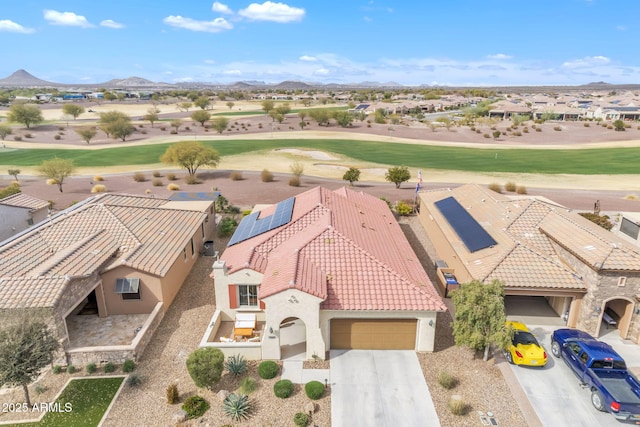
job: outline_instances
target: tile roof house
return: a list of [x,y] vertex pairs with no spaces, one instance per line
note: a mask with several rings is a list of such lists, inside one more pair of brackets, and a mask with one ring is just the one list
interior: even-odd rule
[[28,195],[20,192],[6,197],[0,200],[0,242],[27,229],[31,226],[47,218],[49,205],[48,202]]
[[[74,343],[68,329],[68,319],[90,308],[94,317],[106,318],[116,315],[145,314],[152,315],[157,323],[173,300],[194,263],[204,242],[213,233],[213,200],[196,202],[177,202],[151,197],[115,194],[104,194],[85,200],[39,224],[0,247],[0,318],[6,321],[16,317],[17,311],[37,311],[45,315],[60,340],[69,360],[73,360]],[[83,363],[88,360],[87,352],[83,353]],[[134,358],[137,354],[127,354],[126,357]]]
[[[564,318],[569,326],[581,328],[598,337],[604,312],[616,314],[620,335],[638,342],[640,338],[640,316],[636,314],[640,297],[640,251],[638,247],[625,243],[625,239],[593,223],[569,209],[545,199],[528,196],[506,196],[476,185],[464,185],[458,188],[420,192],[420,220],[437,250],[439,261],[438,282],[445,292],[449,290],[443,272],[452,273],[460,284],[476,279],[486,283],[496,279],[505,283],[505,295],[522,295],[544,297],[559,317]],[[478,249],[470,250],[466,242],[465,227],[477,226],[488,233],[492,239]],[[458,211],[443,211],[438,208],[441,201],[452,197],[462,208]],[[465,217],[464,227],[456,227],[456,221]],[[477,238],[477,233],[471,235],[471,239]]]
[[[290,204],[290,220],[281,225],[253,232],[241,223],[213,271],[217,307],[224,321],[234,319],[238,312],[252,312],[265,322],[269,337],[263,339],[261,357],[267,359],[280,359],[285,324],[295,318],[303,321],[306,328],[306,352],[308,359],[314,355],[323,358],[329,348],[399,348],[433,351],[436,313],[446,309],[441,298],[431,282],[386,203],[378,198],[346,188],[333,191],[317,187],[296,196]],[[258,217],[243,219],[258,224],[285,211],[282,203],[261,210]]]

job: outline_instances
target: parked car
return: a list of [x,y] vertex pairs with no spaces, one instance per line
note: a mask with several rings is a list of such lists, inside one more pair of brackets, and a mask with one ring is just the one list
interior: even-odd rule
[[556,357],[562,358],[578,378],[582,387],[591,389],[591,402],[596,409],[603,412],[609,412],[620,421],[640,424],[640,382],[627,370],[625,360],[609,345],[597,340],[585,332],[573,329],[560,329],[553,332],[551,339],[551,352]]
[[522,322],[510,321],[505,324],[514,329],[514,335],[510,347],[504,350],[505,357],[509,363],[518,365],[539,366],[545,366],[547,362],[547,353],[527,327]]

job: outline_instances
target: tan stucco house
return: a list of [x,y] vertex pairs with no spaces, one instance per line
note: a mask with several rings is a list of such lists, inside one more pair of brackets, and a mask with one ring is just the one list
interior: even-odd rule
[[217,308],[222,321],[233,321],[239,314],[255,313],[257,320],[265,323],[260,343],[248,343],[261,349],[256,358],[280,359],[288,325],[293,321],[301,321],[305,326],[306,358],[324,358],[328,349],[414,349],[418,351],[433,351],[436,313],[446,308],[386,203],[368,194],[344,188],[333,191],[318,186],[275,205],[269,206],[244,218],[213,270]]
[[[152,197],[114,194],[104,194],[87,199],[35,226],[0,247],[0,320],[7,322],[13,321],[25,313],[37,314],[49,322],[60,342],[68,363],[81,364],[108,360],[117,361],[138,356],[177,293],[214,228],[214,200],[176,201]],[[78,346],[70,332],[70,322],[77,324],[104,318],[108,329],[117,329],[116,319],[123,319],[138,314],[144,321],[124,332],[130,336],[129,344],[112,347],[110,342],[103,342],[98,348]]]
[[[438,283],[444,293],[474,279],[487,282],[497,279],[505,283],[505,292],[507,300],[512,296],[525,296],[545,299],[554,312],[571,327],[577,327],[597,336],[607,327],[616,327],[623,338],[640,342],[640,249],[623,238],[591,222],[572,210],[545,199],[528,196],[507,196],[470,183],[457,188],[428,191],[419,194],[420,208],[419,219],[437,251]],[[456,279],[447,282],[445,274]]]
[[45,201],[20,192],[6,197],[0,200],[0,242],[20,233],[37,223],[46,219],[49,212],[49,203]]

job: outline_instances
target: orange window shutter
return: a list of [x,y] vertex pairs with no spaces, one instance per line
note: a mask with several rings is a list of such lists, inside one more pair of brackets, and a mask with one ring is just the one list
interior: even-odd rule
[[229,307],[232,308],[238,308],[236,285],[228,285],[229,295]]
[[260,305],[260,309],[264,310],[266,306],[265,305],[265,304],[261,299],[259,303]]

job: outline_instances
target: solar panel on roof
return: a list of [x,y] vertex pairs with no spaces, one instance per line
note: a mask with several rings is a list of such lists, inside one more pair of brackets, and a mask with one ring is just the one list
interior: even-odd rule
[[243,218],[227,245],[230,246],[272,230],[279,227],[283,226],[291,221],[295,198],[292,197],[277,204],[273,213],[266,217],[258,219],[259,213],[255,212]]
[[371,105],[367,104],[359,104],[359,105],[355,107],[355,111],[364,110],[366,109]]
[[459,203],[454,197],[448,197],[434,203],[448,222],[463,242],[469,251],[473,252],[495,245],[496,242],[489,234]]

